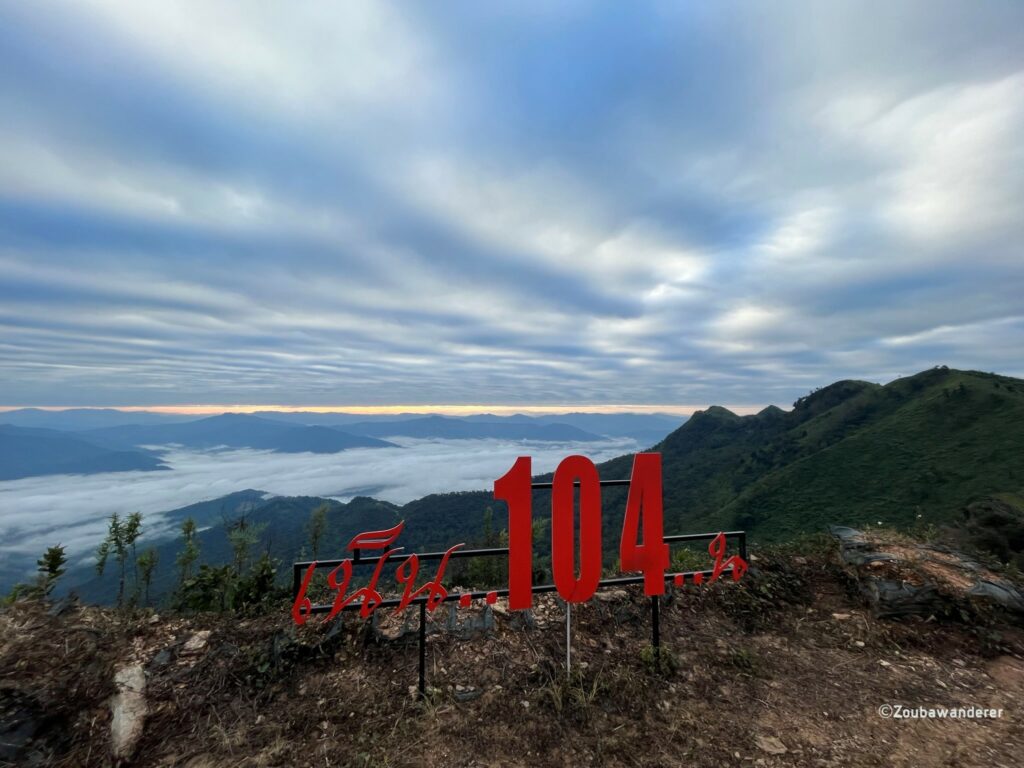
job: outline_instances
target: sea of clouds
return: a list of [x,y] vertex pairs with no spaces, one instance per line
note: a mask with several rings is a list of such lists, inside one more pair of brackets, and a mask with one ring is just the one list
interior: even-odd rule
[[48,545],[63,544],[74,561],[92,552],[105,533],[107,516],[113,513],[143,512],[145,535],[155,538],[172,532],[162,513],[252,487],[274,495],[316,495],[347,501],[356,495],[366,495],[401,504],[434,492],[489,489],[520,455],[532,455],[534,474],[552,471],[563,457],[579,452],[598,462],[638,450],[637,443],[628,439],[610,439],[598,442],[564,443],[487,440],[419,440],[398,438],[398,448],[354,449],[335,454],[287,454],[253,450],[200,451],[172,448],[163,456],[171,471],[105,473],[90,475],[57,475],[0,482],[0,563],[6,562],[0,572],[16,567],[31,569],[35,560]]

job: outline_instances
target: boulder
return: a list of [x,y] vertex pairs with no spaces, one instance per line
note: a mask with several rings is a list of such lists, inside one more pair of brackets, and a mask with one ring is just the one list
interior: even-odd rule
[[144,722],[147,712],[147,702],[145,696],[146,679],[142,664],[136,664],[119,669],[115,674],[114,681],[117,692],[111,700],[111,750],[115,761],[124,761],[130,759],[142,734]]
[[830,533],[838,540],[840,560],[847,571],[856,581],[876,617],[897,617],[911,615],[939,615],[971,610],[974,601],[1000,607],[1010,612],[1024,616],[1024,594],[1013,584],[963,553],[944,546],[910,543],[841,526],[831,526]]

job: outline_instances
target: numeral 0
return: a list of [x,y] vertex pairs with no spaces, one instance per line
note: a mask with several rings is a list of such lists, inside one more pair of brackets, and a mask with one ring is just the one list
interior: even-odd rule
[[[552,487],[552,570],[557,591],[567,602],[585,602],[592,597],[600,581],[602,567],[600,482],[596,467],[588,458],[577,455],[565,458],[556,470]],[[664,594],[664,573],[669,564],[669,550],[663,539],[663,516],[660,453],[643,453],[635,455],[620,547],[620,559],[624,571],[643,571],[646,595]],[[494,483],[494,498],[507,502],[509,511],[509,607],[514,610],[532,607],[532,526],[531,457],[519,457],[511,469]],[[576,576],[574,509],[574,487],[578,481],[580,495],[579,572]],[[643,543],[638,542],[642,521]]]

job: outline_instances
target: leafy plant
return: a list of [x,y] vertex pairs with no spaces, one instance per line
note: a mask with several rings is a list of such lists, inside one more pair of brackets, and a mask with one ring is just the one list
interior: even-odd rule
[[[497,557],[479,557],[470,559],[467,569],[466,578],[469,584],[475,587],[492,587],[503,583],[506,575],[506,559]],[[493,522],[493,510],[489,506],[484,510],[483,519],[483,528],[481,537],[473,546],[477,548],[498,548],[507,546],[508,542],[507,531],[495,532]]]
[[243,513],[238,519],[228,522],[225,526],[233,554],[233,568],[235,574],[240,575],[247,570],[251,559],[252,549],[258,542],[262,533],[267,527],[267,523],[251,523]]
[[563,668],[553,668],[549,671],[547,679],[541,689],[543,698],[560,718],[565,717],[579,723],[585,723],[593,716],[593,705],[605,689],[599,673],[588,679],[588,673],[580,666],[574,665],[567,676]]
[[145,604],[149,606],[150,600],[150,588],[154,571],[158,562],[158,554],[156,549],[150,548],[139,556],[136,562],[137,568],[141,573],[141,577],[144,588],[144,596]]
[[268,553],[263,553],[246,576],[239,578],[233,594],[231,607],[251,610],[263,608],[281,597],[285,594],[285,590],[276,587],[277,564]]
[[222,612],[227,610],[233,605],[235,580],[231,564],[218,567],[202,564],[196,575],[184,581],[177,595],[176,606],[179,610],[194,611],[209,611]]
[[15,584],[8,595],[1,602],[9,604],[21,599],[44,599],[50,595],[58,580],[66,571],[67,560],[64,546],[58,545],[48,548],[37,562],[38,572],[35,582],[30,584],[22,583]]
[[[112,554],[117,561],[119,574],[117,602],[118,606],[123,605],[126,582],[128,554],[134,554],[137,539],[141,533],[141,526],[142,518],[141,513],[133,513],[123,522],[119,515],[115,512],[110,516],[107,535],[98,548],[96,554],[96,568],[99,575],[104,573],[109,558]],[[138,587],[136,571],[136,589]]]
[[309,540],[312,552],[312,557],[315,561],[318,558],[319,548],[326,531],[327,525],[327,514],[330,506],[326,503],[322,503],[313,510],[311,514],[308,526]]
[[49,547],[37,563],[39,573],[38,580],[38,587],[42,597],[47,597],[51,593],[58,580],[66,571],[67,559],[64,546],[58,544],[57,546]]
[[180,570],[179,589],[192,577],[192,568],[199,556],[199,546],[195,536],[197,530],[195,521],[190,517],[182,522],[183,547],[176,558],[176,563]]
[[646,646],[641,650],[640,658],[643,664],[654,673],[661,674],[670,674],[676,671],[679,667],[679,662],[677,657],[667,648],[663,646],[656,648],[652,646]]

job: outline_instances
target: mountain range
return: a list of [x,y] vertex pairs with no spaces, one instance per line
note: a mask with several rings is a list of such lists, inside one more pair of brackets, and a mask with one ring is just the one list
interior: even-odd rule
[[532,421],[490,421],[462,419],[432,415],[426,417],[397,421],[371,422],[355,422],[344,425],[345,431],[353,434],[380,437],[407,437],[427,439],[491,439],[566,442],[591,442],[605,439],[601,436],[564,423],[536,423]]
[[[837,382],[800,398],[789,412],[772,406],[753,416],[739,416],[717,406],[700,411],[653,448],[663,456],[665,534],[743,528],[756,541],[782,540],[832,524],[907,526],[956,522],[967,505],[992,496],[1024,517],[1024,381],[996,374],[936,368],[883,385],[851,380]],[[480,542],[484,530],[485,510],[492,507],[495,528],[505,528],[506,511],[489,490],[431,495],[400,506],[365,497],[343,504],[329,500],[327,552],[334,557],[354,533],[407,521],[401,543],[410,551],[444,548],[458,542]],[[263,498],[258,491],[249,491],[242,497],[220,500],[226,517],[244,512],[253,522],[265,523],[262,545],[285,564],[308,555],[306,527],[311,510],[326,500],[313,497]],[[624,488],[603,489],[603,544],[609,564],[616,556],[626,496]],[[223,562],[228,550],[223,529],[215,525],[200,533],[201,549],[210,562]],[[533,508],[538,531],[537,562],[543,567],[550,492],[537,491]],[[602,479],[629,478],[633,457],[628,455],[598,465]],[[81,588],[85,596],[109,596],[109,586],[89,577]],[[161,563],[173,563],[176,542],[161,544]],[[164,569],[163,590],[173,584],[173,569]],[[1016,550],[1024,549],[1024,542],[1012,543]]]
[[[258,415],[231,413],[202,418],[150,412],[124,412],[113,409],[72,409],[61,411],[21,409],[0,414],[0,481],[32,476],[168,469],[159,456],[161,446],[176,445],[192,449],[247,448],[286,453],[334,453],[353,448],[397,447],[383,437],[430,439],[489,439],[542,442],[595,442],[609,437],[635,439],[639,445],[653,445],[678,425],[682,419],[648,414],[568,414],[556,417],[482,415],[469,417],[419,416],[409,414],[368,417],[353,414],[262,412]],[[587,431],[585,424],[601,431]]]
[[0,423],[0,481],[43,475],[64,474],[90,474],[99,472],[142,471],[169,469],[155,454],[146,451],[105,447],[66,433],[50,429],[19,427]]
[[[70,431],[0,423],[0,481],[57,474],[90,474],[108,472],[166,470],[171,468],[161,461],[156,446],[177,445],[199,449],[224,447],[260,449],[286,453],[306,452],[319,453],[334,453],[352,448],[396,447],[392,443],[364,435],[352,435],[330,427],[293,425],[248,415],[224,414],[219,416],[174,423],[128,424]],[[77,413],[73,418],[83,423]]]
[[[457,417],[427,417],[412,413],[384,414],[363,414],[340,412],[288,411],[259,411],[252,417],[299,426],[341,427],[345,432],[375,436],[445,437],[447,433],[456,437],[479,438],[498,433],[493,425],[524,425],[524,430],[505,432],[513,439],[549,439],[543,431],[529,430],[530,425],[557,425],[574,427],[593,436],[630,438],[642,445],[653,445],[683,422],[686,417],[640,413],[571,413],[548,415],[518,414],[503,416],[488,413]],[[201,420],[194,416],[146,411],[124,411],[107,408],[78,408],[59,410],[23,408],[0,413],[0,422],[16,426],[79,432],[111,427],[177,424]],[[457,428],[458,423],[483,425],[476,431]],[[385,424],[396,424],[388,429],[381,428]],[[553,439],[565,439],[556,432]]]
[[247,414],[224,413],[220,415],[182,423],[114,426],[82,431],[81,436],[98,444],[116,447],[133,447],[143,445],[164,445],[173,444],[199,449],[220,447],[261,449],[282,452],[332,453],[356,447],[394,447],[394,444],[364,435],[356,435],[329,427],[291,425]]

